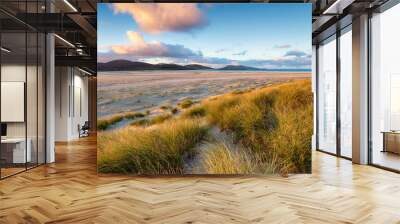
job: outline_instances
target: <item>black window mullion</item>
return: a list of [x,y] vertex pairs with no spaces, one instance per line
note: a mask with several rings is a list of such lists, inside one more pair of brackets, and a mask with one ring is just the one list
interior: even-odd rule
[[[1,104],[1,85],[2,75],[1,71],[2,63],[2,53],[0,49],[0,124],[2,124],[1,119],[1,109],[2,111]],[[1,158],[2,158],[1,154],[2,150],[2,146],[1,145],[3,144],[0,144],[0,175],[0,179],[2,179],[2,161],[1,163],[2,159]],[[2,47],[2,34],[1,29],[2,31],[1,27],[2,29],[2,24],[0,21],[0,47]],[[0,135],[1,137],[1,133]]]
[[372,54],[372,31],[371,27],[372,27],[371,21],[372,19],[372,12],[370,11],[368,12],[367,39],[368,52],[367,55],[367,63],[368,67],[367,72],[367,81],[368,85],[367,94],[367,103],[368,101],[367,109],[368,107],[367,116],[368,122],[367,126],[368,138],[368,157],[367,155],[368,160],[368,164],[373,164],[373,160],[372,131],[372,81],[372,62],[371,58]]
[[338,29],[336,33],[336,152],[337,156],[341,157],[341,110],[340,106],[341,100],[341,91],[340,87],[341,81],[341,68],[340,59],[340,39],[341,33],[339,29]]
[[315,109],[316,129],[315,134],[316,132],[316,149],[319,150],[319,46],[317,43],[315,53],[316,57],[315,62],[316,60],[315,72],[316,88],[315,92],[316,91]]
[[[28,27],[26,23],[25,28],[25,83],[24,94],[25,98],[24,103],[24,110],[25,130],[25,170],[27,170],[27,158],[28,160],[27,151],[28,146],[27,137],[27,94],[27,84],[28,62]],[[25,21],[27,21],[27,0],[25,2]]]
[[[36,65],[36,166],[40,165],[39,164],[39,34],[40,33],[36,32],[36,60],[37,58]],[[39,1],[37,0],[36,3],[36,12],[39,13]]]

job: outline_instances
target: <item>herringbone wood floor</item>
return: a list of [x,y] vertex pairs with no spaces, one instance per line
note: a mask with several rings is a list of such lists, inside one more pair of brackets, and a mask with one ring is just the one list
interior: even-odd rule
[[288,178],[278,177],[199,177],[179,178],[175,177],[153,178],[118,176],[96,176],[96,149],[94,137],[77,142],[57,145],[57,163],[43,166],[19,175],[0,181],[0,223],[152,223],[375,223],[400,223],[400,175],[367,166],[352,165],[351,162],[328,155],[315,152],[313,156],[313,175],[293,175]]

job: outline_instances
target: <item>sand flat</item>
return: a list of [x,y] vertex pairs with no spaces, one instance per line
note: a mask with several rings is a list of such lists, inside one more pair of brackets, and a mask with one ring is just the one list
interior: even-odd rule
[[135,111],[154,110],[163,105],[175,105],[182,100],[187,99],[200,100],[209,96],[231,92],[235,90],[241,90],[251,88],[256,88],[267,85],[280,82],[284,82],[295,79],[311,78],[311,73],[307,72],[276,72],[254,71],[197,71],[140,71],[128,72],[124,71],[110,72],[99,72],[98,77],[98,117],[103,117],[118,113],[130,111]]

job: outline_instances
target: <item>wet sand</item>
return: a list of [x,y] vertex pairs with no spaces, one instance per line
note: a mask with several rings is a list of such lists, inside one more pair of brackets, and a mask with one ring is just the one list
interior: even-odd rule
[[119,71],[117,72],[99,72],[98,77],[98,114],[99,118],[106,117],[114,114],[132,111],[151,111],[156,110],[163,105],[169,105],[174,106],[181,101],[185,99],[200,100],[209,96],[231,92],[235,90],[242,90],[250,88],[255,88],[281,82],[297,79],[311,78],[311,74],[306,72],[276,72],[254,71],[151,71],[129,72]]

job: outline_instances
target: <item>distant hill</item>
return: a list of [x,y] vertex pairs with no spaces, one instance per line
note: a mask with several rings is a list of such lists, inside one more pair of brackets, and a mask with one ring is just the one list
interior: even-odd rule
[[208,69],[213,69],[213,68],[201,65],[195,64],[191,64],[183,66],[189,69],[198,70],[203,69],[207,70]]
[[221,70],[260,70],[257,68],[247,66],[237,65],[229,65],[227,66],[226,66],[222,68],[219,69]]
[[153,69],[153,65],[148,63],[140,62],[134,62],[126,60],[114,60],[109,62],[103,63],[98,63],[98,71],[114,71],[141,70],[149,70]]
[[209,67],[197,64],[193,64],[183,65],[163,63],[157,64],[153,64],[142,62],[133,61],[125,60],[114,60],[109,62],[103,63],[98,63],[98,71],[131,71],[154,70],[214,70],[237,71],[254,71],[289,72],[293,71],[294,72],[310,72],[310,69],[263,69],[252,67],[240,65],[228,65],[220,69],[216,69]]
[[196,64],[191,64],[183,66],[182,65],[174,64],[169,64],[163,63],[157,64],[153,64],[142,62],[134,62],[127,60],[114,60],[109,62],[103,63],[98,63],[98,71],[129,71],[152,70],[194,70],[213,69],[210,67],[204,66]]

